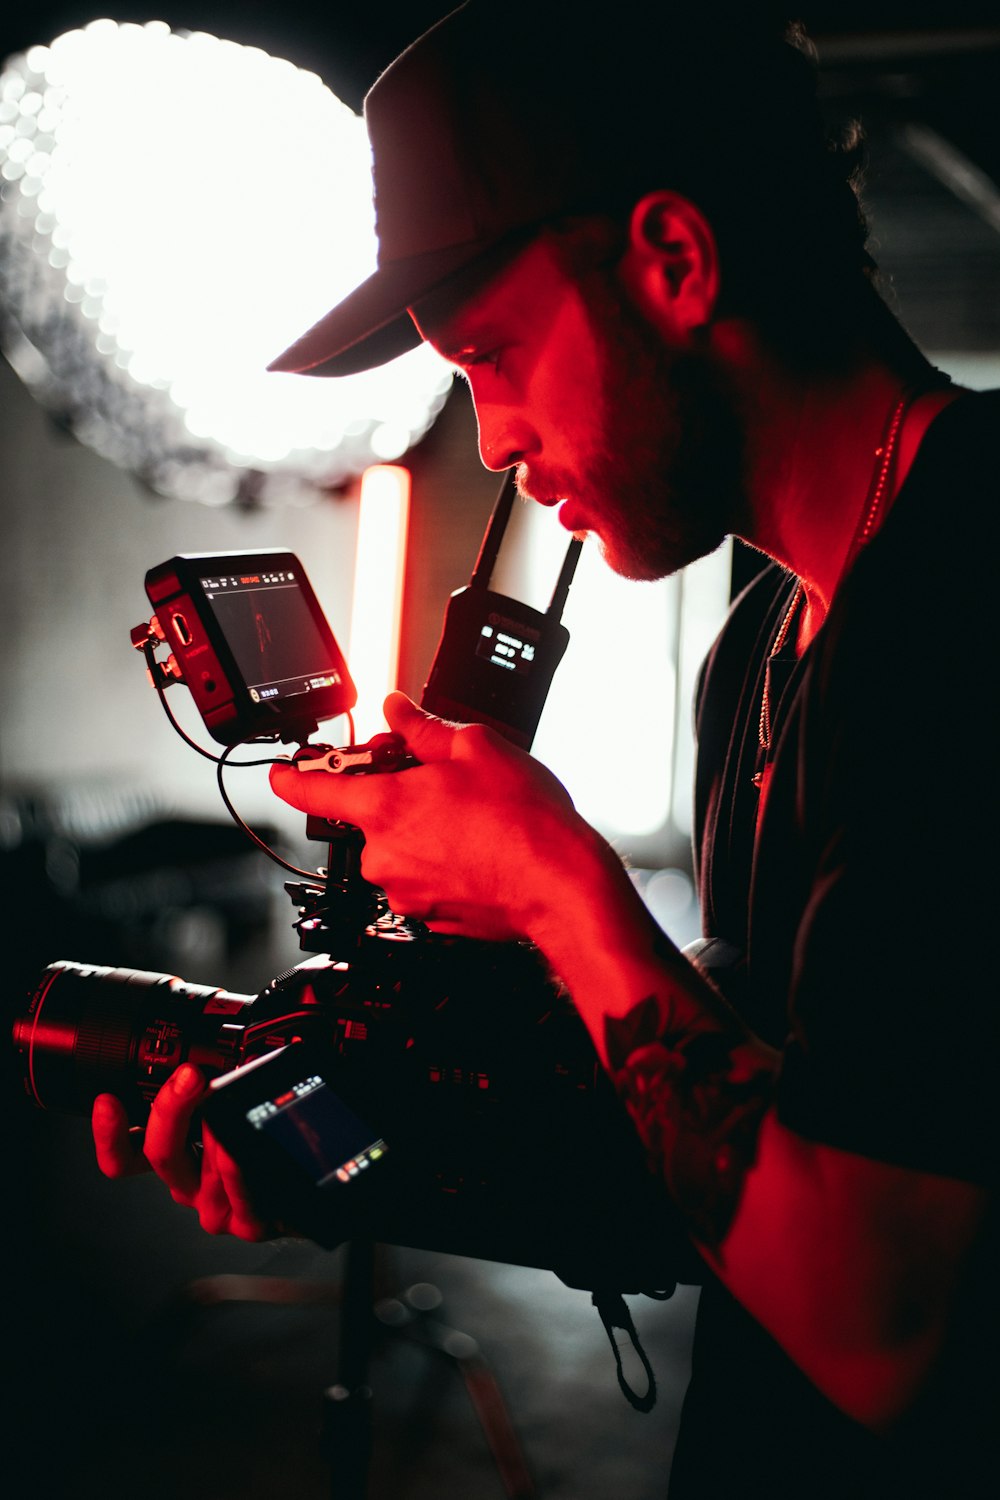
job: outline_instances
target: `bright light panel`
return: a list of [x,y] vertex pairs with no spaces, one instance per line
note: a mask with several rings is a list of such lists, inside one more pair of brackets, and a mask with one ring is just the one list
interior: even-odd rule
[[[161,21],[141,26],[100,20],[8,61],[0,78],[0,251],[6,340],[14,366],[38,378],[40,353],[48,382],[72,408],[78,430],[115,447],[115,431],[142,414],[164,489],[185,452],[208,457],[210,470],[251,470],[336,485],[373,461],[397,459],[428,428],[449,389],[451,371],[427,345],[378,370],[337,380],[266,374],[266,363],[375,268],[369,146],[362,121],[313,74],[265,53],[202,33],[176,35]],[[80,349],[101,369],[99,380],[80,375]],[[127,402],[110,400],[109,384],[129,392]],[[230,498],[235,488],[217,483],[212,498]],[[118,446],[127,460],[130,439],[119,434]]]
[[348,663],[358,692],[358,702],[353,714],[356,732],[362,742],[387,729],[381,706],[387,693],[397,687],[402,603],[411,486],[409,470],[399,466],[381,465],[369,468],[363,476],[361,486]]

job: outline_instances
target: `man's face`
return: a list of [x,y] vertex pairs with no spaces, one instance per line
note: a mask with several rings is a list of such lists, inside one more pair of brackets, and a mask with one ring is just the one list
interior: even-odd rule
[[520,493],[547,505],[561,504],[560,519],[570,532],[595,532],[609,566],[626,577],[659,578],[716,549],[728,532],[740,529],[745,511],[741,474],[741,442],[735,412],[712,359],[689,346],[673,348],[643,320],[607,266],[570,271],[564,250],[555,235],[542,234],[479,293],[454,311],[426,302],[412,314],[422,334],[468,377],[477,413],[481,460],[497,472],[516,465]]

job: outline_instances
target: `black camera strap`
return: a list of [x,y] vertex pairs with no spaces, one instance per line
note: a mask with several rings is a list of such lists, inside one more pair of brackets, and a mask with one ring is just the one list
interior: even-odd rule
[[[657,1394],[655,1376],[647,1355],[641,1344],[630,1312],[620,1292],[600,1291],[592,1292],[592,1302],[600,1317],[610,1341],[615,1360],[618,1383],[627,1400],[637,1410],[643,1413],[649,1413],[655,1404]],[[624,1373],[621,1349],[615,1335],[616,1328],[623,1331],[627,1336],[647,1376],[647,1390],[641,1395],[632,1389]]]

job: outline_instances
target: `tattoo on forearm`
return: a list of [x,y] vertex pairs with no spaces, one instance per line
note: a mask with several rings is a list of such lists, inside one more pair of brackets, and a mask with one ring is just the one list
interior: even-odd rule
[[723,1029],[680,1023],[672,1006],[661,997],[650,994],[622,1017],[605,1019],[605,1036],[609,1070],[614,1084],[631,1115],[654,1171],[661,1175],[694,1236],[711,1249],[721,1245],[740,1201],[744,1177],[755,1160],[758,1129],[772,1096],[776,1068],[741,1035]]

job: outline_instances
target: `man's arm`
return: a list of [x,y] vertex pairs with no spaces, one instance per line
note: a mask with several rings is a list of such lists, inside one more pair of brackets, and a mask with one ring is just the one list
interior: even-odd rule
[[[889,1427],[914,1402],[941,1352],[965,1265],[985,1214],[987,1193],[971,1183],[880,1162],[801,1137],[780,1123],[773,1101],[781,1057],[750,1036],[703,976],[656,931],[643,937],[644,914],[628,881],[610,867],[592,875],[593,918],[574,924],[575,941],[562,946],[555,932],[542,944],[568,985],[650,1155],[690,1228],[693,1241],[716,1275],[828,1398],[849,1416],[877,1430]],[[607,952],[604,939],[615,933],[617,951]]]
[[392,907],[444,931],[491,938],[528,937],[538,945],[568,988],[665,1184],[689,1223],[694,1243],[719,1278],[824,1393],[847,1414],[874,1428],[884,1427],[908,1408],[933,1367],[984,1207],[985,1193],[971,1184],[889,1165],[802,1139],[779,1123],[773,1101],[781,1057],[754,1037],[703,974],[669,943],[647,912],[613,850],[577,815],[564,791],[544,768],[479,727],[458,729],[428,718],[397,694],[388,703],[389,718],[423,765],[400,775],[354,780],[275,767],[274,789],[299,809],[359,824],[367,834],[362,873],[386,891]]

